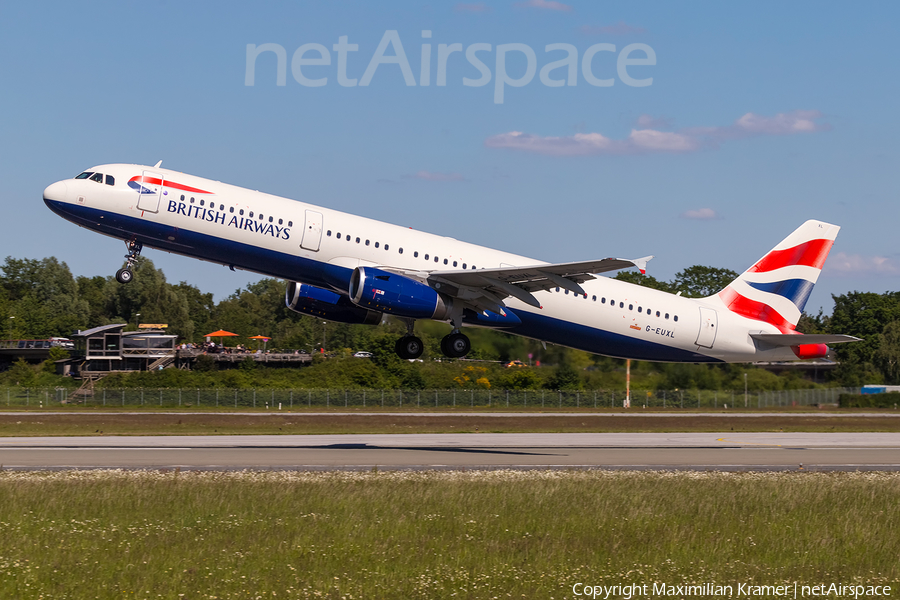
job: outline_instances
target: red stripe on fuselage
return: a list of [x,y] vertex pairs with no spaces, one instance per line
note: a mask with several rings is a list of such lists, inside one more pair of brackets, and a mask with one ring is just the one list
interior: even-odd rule
[[789,249],[779,250],[774,250],[769,253],[748,270],[748,272],[767,272],[788,266],[802,265],[821,269],[833,244],[833,240],[821,239],[815,239]]
[[724,302],[727,308],[733,312],[750,319],[763,321],[775,326],[783,333],[789,333],[793,332],[795,325],[789,322],[773,308],[765,304],[745,297],[729,287],[719,293],[720,299]]
[[196,188],[180,184],[167,180],[162,180],[159,178],[139,176],[135,176],[128,181],[136,181],[140,183],[145,183],[157,185],[161,184],[165,187],[194,193],[210,195],[213,192],[206,191]]

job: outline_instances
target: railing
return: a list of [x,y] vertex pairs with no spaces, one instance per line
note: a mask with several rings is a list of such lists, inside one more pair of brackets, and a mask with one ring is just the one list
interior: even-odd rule
[[[624,390],[582,390],[578,391],[454,389],[444,390],[279,389],[109,388],[87,390],[85,396],[75,396],[70,388],[33,388],[9,387],[0,389],[0,407],[57,407],[65,405],[124,407],[204,407],[274,409],[325,408],[459,408],[535,410],[570,409],[597,410],[622,407],[626,397]],[[765,408],[837,404],[840,393],[859,393],[859,388],[822,388],[755,392],[697,390],[631,391],[631,408],[698,409]]]

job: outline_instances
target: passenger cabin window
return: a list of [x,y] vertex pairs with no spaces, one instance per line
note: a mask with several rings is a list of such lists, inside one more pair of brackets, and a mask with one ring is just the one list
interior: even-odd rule
[[106,185],[114,186],[115,181],[113,176],[109,175],[105,175],[105,181]]
[[91,181],[96,181],[94,182],[102,183],[103,181],[103,175],[100,173],[94,173],[90,178]]
[[292,221],[288,221],[288,227],[292,227]]
[[244,209],[240,209],[239,211],[239,215],[243,216],[244,214]]

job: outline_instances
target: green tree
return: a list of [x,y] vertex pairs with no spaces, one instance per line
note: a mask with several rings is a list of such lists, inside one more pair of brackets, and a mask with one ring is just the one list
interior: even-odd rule
[[691,298],[700,298],[713,295],[724,289],[729,284],[738,277],[737,273],[731,270],[697,265],[687,268],[677,273],[671,285],[674,291],[681,291],[683,296]]
[[78,286],[65,262],[61,263],[54,257],[38,260],[7,257],[1,270],[0,285],[5,291],[7,317],[15,316],[13,337],[29,337],[40,338],[68,335],[85,324],[90,312],[88,303],[79,296]]
[[863,341],[836,345],[835,352],[840,364],[836,375],[844,385],[851,386],[882,382],[885,375],[876,363],[876,356],[883,340],[886,326],[890,323],[900,320],[900,292],[887,292],[883,294],[856,291],[834,297],[835,306],[830,322],[830,333],[847,334],[859,337]]
[[660,281],[653,277],[636,271],[629,270],[627,271],[620,271],[614,278],[614,279],[662,291],[674,293],[671,283]]
[[556,390],[579,389],[583,388],[582,379],[578,371],[567,361],[558,364],[553,375],[547,381],[546,388]]
[[140,321],[144,323],[165,323],[169,325],[169,331],[186,339],[193,339],[194,325],[190,318],[187,299],[184,294],[166,282],[165,276],[161,270],[156,269],[151,260],[144,258],[136,265],[133,281],[127,284],[114,284],[110,322],[135,323],[137,314],[141,313]]
[[895,320],[887,324],[878,336],[878,347],[874,353],[873,360],[875,364],[881,371],[884,377],[885,383],[895,385],[900,383],[900,321]]

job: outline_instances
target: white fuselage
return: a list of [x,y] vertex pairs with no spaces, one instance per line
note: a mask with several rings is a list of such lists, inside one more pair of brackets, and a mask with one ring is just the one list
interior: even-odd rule
[[[156,167],[116,164],[94,167],[90,172],[102,174],[104,180],[70,179],[50,185],[43,197],[53,211],[84,227],[124,240],[136,239],[144,245],[282,279],[293,280],[347,294],[351,271],[359,265],[424,272],[547,264],[534,259],[333,210]],[[614,357],[681,362],[740,362],[797,359],[789,347],[760,350],[749,333],[780,333],[774,326],[729,312],[719,298],[689,299],[601,276],[582,284],[586,297],[563,290],[534,292],[542,307],[537,309],[511,297],[504,302],[523,322],[505,331]],[[147,174],[156,174],[167,183],[156,198],[140,193],[140,179]],[[106,175],[115,179],[108,185]]]

